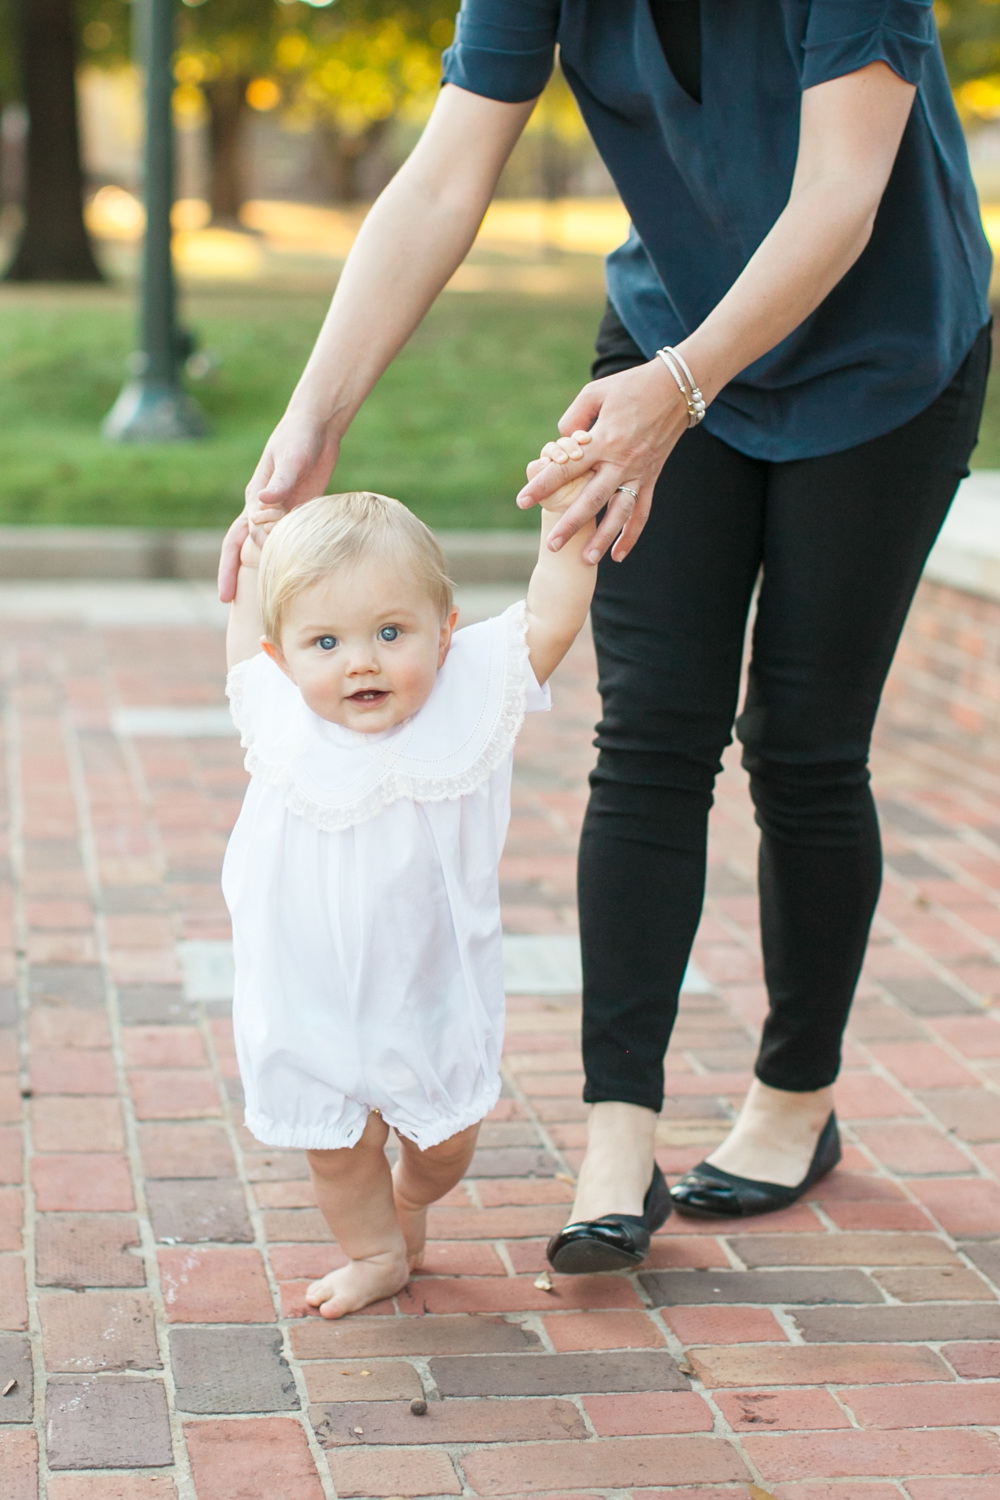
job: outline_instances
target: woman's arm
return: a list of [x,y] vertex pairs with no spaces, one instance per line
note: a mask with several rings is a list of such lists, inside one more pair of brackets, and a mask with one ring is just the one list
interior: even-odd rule
[[[792,332],[822,301],[860,256],[870,237],[875,216],[895,160],[916,90],[880,62],[803,92],[799,148],[789,202],[735,283],[698,329],[677,346],[708,402],[737,374]],[[558,424],[564,438],[579,429],[590,429],[590,442],[574,461],[554,444],[542,451],[560,466],[537,474],[522,490],[517,502],[525,507],[542,500],[557,485],[589,468],[595,476],[554,529],[549,544],[558,547],[606,504],[609,510],[585,556],[594,562],[615,542],[612,554],[619,561],[633,548],[648,515],[653,487],[668,454],[688,424],[686,410],[673,379],[659,359],[585,386]],[[638,491],[638,503],[615,489],[624,483]]]
[[[247,488],[247,503],[289,508],[322,494],[335,464],[341,440],[358,408],[467,254],[475,238],[502,169],[533,108],[535,100],[510,105],[445,84],[418,145],[371,209],[347,260],[331,306],[307,366]],[[240,547],[247,530],[246,512],[229,529],[220,566],[220,596],[232,599]]]

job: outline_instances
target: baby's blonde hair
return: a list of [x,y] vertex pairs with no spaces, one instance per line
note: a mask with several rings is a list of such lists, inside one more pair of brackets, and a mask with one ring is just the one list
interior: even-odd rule
[[284,613],[293,597],[343,567],[371,558],[406,564],[424,587],[443,621],[452,607],[452,586],[440,546],[430,529],[400,502],[386,496],[364,491],[324,496],[297,507],[276,524],[263,549],[259,574],[259,598],[265,634],[269,640],[278,642]]

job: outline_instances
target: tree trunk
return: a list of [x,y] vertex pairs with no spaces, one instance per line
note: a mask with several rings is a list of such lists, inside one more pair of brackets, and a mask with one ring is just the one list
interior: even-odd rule
[[359,176],[364,158],[378,146],[386,132],[386,122],[377,121],[360,135],[345,135],[333,123],[324,123],[319,127],[322,159],[322,173],[330,200],[340,203],[355,203],[363,197]]
[[247,76],[217,78],[204,86],[209,109],[210,173],[211,224],[218,226],[241,229],[239,213],[244,201],[244,189],[241,154],[242,125],[248,108],[246,101]]
[[102,280],[84,224],[82,206],[83,176],[80,158],[75,78],[76,46],[72,0],[20,0],[20,34],[23,89],[29,120],[26,159],[25,225],[16,256],[6,274],[6,280],[95,282]]

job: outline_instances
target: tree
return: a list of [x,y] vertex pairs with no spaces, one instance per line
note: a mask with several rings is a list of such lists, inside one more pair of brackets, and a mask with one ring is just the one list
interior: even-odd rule
[[1000,118],[1000,10],[995,0],[939,0],[935,12],[945,60],[960,111],[963,115],[987,119]]
[[187,0],[179,32],[177,105],[192,114],[203,108],[208,112],[211,158],[210,199],[213,223],[235,225],[244,195],[240,169],[240,138],[249,109],[280,109],[307,128],[318,127],[326,144],[326,176],[332,195],[343,200],[358,196],[357,164],[378,139],[395,113],[419,95],[433,94],[439,80],[440,50],[451,38],[454,0],[339,0],[335,8],[292,0]]
[[77,46],[73,0],[20,0],[17,19],[22,95],[29,117],[24,227],[15,257],[5,276],[8,281],[102,281],[83,222],[83,176],[80,158],[75,77]]

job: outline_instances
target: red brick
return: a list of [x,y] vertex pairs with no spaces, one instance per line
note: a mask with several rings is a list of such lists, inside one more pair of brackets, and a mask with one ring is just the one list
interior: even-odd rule
[[906,1087],[918,1089],[976,1086],[974,1075],[948,1055],[941,1047],[928,1043],[899,1043],[895,1044],[873,1046],[871,1050],[876,1059]]
[[579,1441],[588,1438],[587,1428],[577,1408],[568,1399],[515,1399],[504,1401],[501,1413],[495,1400],[486,1399],[430,1402],[422,1421],[414,1422],[412,1412],[401,1402],[370,1401],[334,1403],[326,1407],[321,1417],[317,1414],[316,1434],[326,1449],[358,1448],[357,1436],[363,1437],[365,1446],[383,1445],[475,1443],[502,1441],[506,1444],[533,1441]]
[[967,1430],[941,1429],[934,1431],[911,1430],[905,1433],[862,1431],[778,1435],[750,1434],[742,1439],[750,1459],[760,1471],[765,1481],[808,1479],[820,1472],[826,1477],[902,1477],[914,1474],[1000,1474],[1000,1446],[994,1437]]
[[93,917],[91,907],[86,901],[45,901],[35,900],[26,902],[26,916],[29,927],[33,929],[42,928],[68,929],[72,928],[89,929],[93,927]]
[[851,1409],[862,1427],[906,1430],[923,1427],[1000,1426],[1000,1382],[988,1384],[973,1383],[867,1388],[839,1391],[840,1400]]
[[735,1450],[724,1440],[698,1436],[670,1436],[623,1439],[611,1438],[589,1443],[549,1445],[524,1444],[512,1450],[485,1449],[466,1454],[461,1463],[476,1493],[486,1496],[539,1493],[562,1487],[626,1488],[681,1483],[708,1483],[747,1480],[745,1469]]
[[842,1344],[822,1346],[750,1346],[690,1349],[688,1357],[704,1384],[710,1387],[777,1386],[831,1384],[856,1384],[860,1378],[871,1384],[947,1380],[951,1374],[939,1356],[925,1346],[891,1346]]
[[778,1431],[849,1429],[849,1419],[830,1393],[823,1389],[806,1387],[798,1390],[719,1392],[714,1399],[728,1422],[737,1433],[774,1429]]
[[47,1500],[176,1500],[176,1489],[173,1479],[164,1475],[104,1473],[99,1475],[77,1474],[50,1475],[47,1484]]
[[914,1181],[912,1187],[915,1194],[948,1233],[957,1236],[995,1236],[1000,1230],[1000,1186],[984,1180],[967,1178]]
[[199,1031],[193,1026],[155,1025],[131,1025],[123,1029],[123,1048],[129,1068],[151,1069],[170,1068],[203,1068],[208,1065]]
[[[831,1484],[808,1482],[804,1484],[780,1484],[774,1490],[774,1500],[845,1500],[845,1485],[836,1483]],[[898,1500],[899,1491],[895,1484],[851,1482],[849,1500]]]
[[841,1074],[835,1086],[834,1095],[838,1116],[844,1120],[859,1120],[918,1115],[918,1108],[884,1079],[865,1073],[848,1072]]
[[961,1378],[973,1380],[980,1379],[1000,1378],[1000,1342],[964,1342],[943,1346],[941,1352]]
[[718,1240],[703,1235],[677,1236],[668,1237],[658,1234],[653,1239],[643,1268],[651,1269],[693,1269],[726,1268],[730,1263]]
[[906,1124],[855,1126],[856,1135],[873,1153],[881,1163],[893,1172],[924,1176],[933,1174],[962,1172],[969,1169],[968,1159],[942,1132],[927,1124]]
[[0,1251],[20,1251],[22,1247],[21,1240],[21,1232],[23,1212],[23,1194],[15,1188],[0,1189]]
[[81,1152],[36,1157],[32,1163],[32,1179],[36,1196],[36,1206],[39,1211],[82,1211],[103,1212],[130,1211],[134,1206],[130,1176],[126,1158],[117,1154]]
[[48,1372],[88,1373],[105,1370],[147,1370],[161,1367],[152,1310],[147,1295],[135,1292],[90,1290],[83,1298],[74,1292],[46,1294],[38,1298],[45,1363]]
[[598,1350],[663,1347],[665,1341],[661,1332],[652,1318],[643,1312],[582,1312],[545,1317],[542,1322],[556,1352],[580,1350]]
[[597,1434],[602,1437],[622,1437],[711,1431],[714,1424],[713,1415],[705,1400],[694,1392],[639,1393],[625,1395],[585,1396],[583,1404]]
[[23,1143],[21,1129],[16,1126],[8,1127],[0,1125],[0,1185],[17,1185],[21,1183],[23,1175]]
[[16,1075],[0,1075],[0,1123],[19,1123],[22,1116],[22,1108],[19,1085],[19,1081]]
[[932,1022],[933,1028],[964,1056],[975,1059],[1000,1058],[1000,1027],[995,1013],[979,1016],[958,1016],[937,1018]]
[[254,1184],[254,1195],[257,1205],[262,1209],[303,1208],[315,1207],[315,1196],[311,1183],[307,1180],[293,1179],[291,1180],[260,1182]]
[[70,1049],[106,1049],[112,1044],[104,1011],[79,1009],[70,1007],[41,1005],[31,1007],[27,1024],[31,1048]]
[[571,1185],[556,1178],[480,1178],[477,1182],[477,1193],[484,1208],[501,1206],[561,1203],[565,1204],[573,1201],[574,1191]]
[[16,1031],[6,1028],[0,1029],[0,1074],[14,1074],[18,1072],[19,1066],[19,1051]]
[[113,1095],[118,1091],[111,1051],[66,1049],[35,1049],[30,1056],[29,1077],[31,1089],[38,1094],[79,1095]]
[[37,1441],[34,1431],[22,1429],[0,1429],[0,1497],[4,1500],[38,1500],[38,1470]]
[[353,1364],[345,1368],[342,1361],[309,1362],[301,1368],[310,1402],[337,1402],[408,1401],[425,1395],[419,1375],[412,1365],[404,1361],[369,1361],[364,1366]]
[[260,1253],[256,1249],[234,1247],[214,1249],[165,1248],[158,1251],[162,1291],[168,1320],[173,1323],[262,1323],[275,1321],[275,1314]]
[[261,1493],[262,1476],[266,1476],[266,1492],[279,1496],[294,1496],[296,1500],[322,1500],[323,1493],[302,1427],[294,1419],[277,1417],[255,1417],[243,1420],[210,1420],[185,1424],[184,1433],[198,1500],[257,1500]]
[[933,1225],[927,1214],[916,1205],[904,1202],[837,1202],[824,1204],[824,1210],[838,1228],[847,1231],[916,1231],[932,1229]]
[[172,943],[174,935],[172,920],[168,915],[143,914],[109,914],[106,918],[106,926],[109,945],[118,949],[167,947]]
[[128,1077],[138,1119],[188,1119],[214,1117],[222,1114],[216,1085],[210,1071],[198,1069],[163,1069],[131,1070]]
[[432,1242],[428,1244],[423,1260],[413,1279],[418,1279],[424,1276],[506,1276],[504,1266],[492,1245],[458,1241],[454,1242]]
[[316,1279],[347,1263],[347,1258],[337,1246],[331,1244],[321,1245],[306,1244],[287,1246],[268,1246],[268,1256],[274,1275],[278,1281],[292,1281],[304,1278]]
[[685,1346],[700,1344],[730,1345],[766,1342],[787,1342],[787,1336],[772,1312],[765,1308],[756,1308],[721,1306],[677,1306],[664,1310],[662,1314],[673,1331]]
[[370,1357],[524,1353],[538,1349],[537,1336],[515,1323],[489,1317],[466,1315],[421,1319],[390,1317],[370,1317],[362,1315],[343,1320],[309,1319],[295,1325],[290,1329],[290,1341],[293,1353],[300,1360],[333,1359],[366,1359]]
[[913,1267],[877,1270],[874,1278],[894,1299],[906,1303],[951,1301],[994,1302],[994,1295],[982,1278],[966,1267]]
[[54,931],[42,933],[38,932],[29,934],[27,945],[27,956],[30,963],[36,965],[59,964],[97,964],[98,956],[96,942],[92,934],[75,931]]
[[1000,1483],[995,1479],[966,1477],[959,1479],[909,1479],[906,1484],[906,1492],[911,1500],[1000,1500]]
[[482,1239],[490,1240],[526,1238],[551,1235],[563,1227],[566,1219],[565,1210],[559,1205],[496,1208],[479,1210],[431,1208],[428,1214],[428,1233],[431,1238],[439,1240]]
[[33,1143],[37,1152],[76,1153],[81,1151],[122,1152],[125,1145],[120,1106],[117,1098],[49,1095],[33,1100],[31,1108]]
[[425,1313],[550,1311],[562,1308],[639,1308],[642,1304],[632,1285],[623,1277],[601,1276],[587,1277],[576,1276],[555,1279],[552,1293],[537,1289],[530,1278],[469,1277],[457,1278],[421,1278],[412,1282],[397,1298],[401,1312],[421,1315]]
[[25,1285],[24,1263],[18,1256],[2,1256],[0,1260],[0,1330],[11,1331],[21,1331],[27,1328],[27,1307]]
[[110,961],[113,978],[118,985],[147,984],[176,984],[181,982],[182,977],[176,952],[173,948],[128,948],[110,950]]
[[960,1260],[942,1239],[933,1234],[889,1234],[859,1233],[834,1234],[733,1236],[732,1242],[737,1254],[751,1268],[797,1265],[801,1266],[960,1265]]
[[139,1125],[139,1141],[146,1176],[154,1179],[207,1178],[235,1176],[236,1170],[229,1142],[221,1126],[189,1123],[144,1123]]
[[[390,1450],[378,1449],[335,1450],[327,1456],[337,1495],[343,1498],[361,1496],[370,1497],[442,1495],[461,1495],[462,1488],[450,1459],[444,1452],[399,1448]],[[223,1493],[218,1496],[205,1494],[204,1500],[229,1500]],[[559,1443],[557,1451],[562,1452],[565,1445]]]

